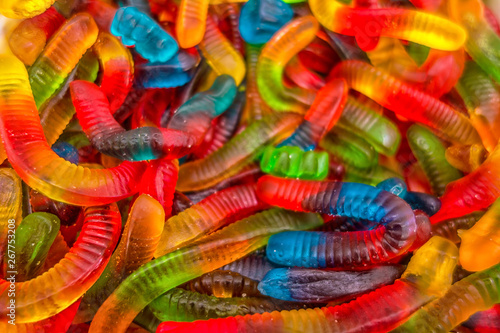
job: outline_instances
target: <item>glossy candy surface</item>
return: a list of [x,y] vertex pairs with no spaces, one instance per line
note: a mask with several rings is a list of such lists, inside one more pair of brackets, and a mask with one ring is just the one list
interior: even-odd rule
[[284,2],[276,0],[250,0],[242,6],[240,17],[239,27],[242,37],[248,44],[264,44],[285,24],[293,18],[293,11],[291,7]]
[[51,7],[36,17],[25,20],[17,26],[10,36],[9,39],[9,46],[12,52],[26,65],[32,65],[43,49],[49,39],[65,20],[63,16],[56,11],[55,7]]
[[140,0],[0,0],[0,129],[0,333],[119,332],[271,333],[498,332],[498,309],[489,307],[499,303],[500,221],[500,102],[500,8],[491,0]]
[[397,79],[385,72],[367,64],[359,61],[352,60],[340,63],[330,74],[332,78],[337,77],[344,78],[350,87],[358,91],[371,98],[381,105],[410,120],[438,129],[450,139],[454,141],[471,144],[479,141],[479,135],[466,117],[442,102],[428,94],[424,93]]
[[89,14],[83,13],[78,13],[61,26],[51,39],[41,54],[28,70],[30,84],[37,107],[39,107],[56,91],[87,50],[97,40],[98,29],[93,19]]
[[117,10],[110,29],[110,32],[117,37],[121,37],[122,43],[128,46],[135,46],[135,49],[145,58],[153,62],[158,61],[166,62],[178,51],[178,45],[175,39],[158,25],[154,20],[134,7],[123,7]]
[[[49,148],[40,125],[38,114],[28,81],[28,75],[22,63],[13,57],[4,55],[0,60],[0,130],[10,162],[21,177],[27,184],[54,199],[78,205],[88,205],[113,202],[117,200],[128,196],[135,192],[138,184],[138,175],[144,171],[146,165],[138,164],[124,163],[115,168],[107,170],[93,170],[72,164],[59,157]],[[31,134],[28,138],[18,134],[25,132],[28,128]]]
[[375,230],[350,233],[294,232],[282,233],[271,237],[267,250],[268,259],[283,265],[307,267],[334,267],[361,266],[371,263],[378,263],[386,261],[405,252],[415,239],[416,228],[415,217],[409,205],[398,197],[388,192],[362,184],[335,182],[319,182],[281,179],[264,175],[258,182],[258,193],[262,201],[289,209],[301,211],[310,211],[374,221],[380,224]]
[[[157,332],[193,332],[200,331],[237,332],[245,330],[257,330],[261,332],[300,332],[310,330],[316,332],[376,332],[387,331],[394,327],[422,305],[439,295],[443,294],[445,289],[451,284],[451,274],[457,262],[457,250],[454,245],[443,239],[433,238],[416,253],[402,277],[393,284],[382,287],[351,302],[336,306],[293,311],[284,311],[261,315],[241,316],[189,323],[164,322],[159,327]],[[363,316],[370,315],[371,319],[367,321],[358,320]],[[427,276],[429,267],[434,272]]]
[[264,151],[260,165],[263,172],[280,177],[296,178],[310,180],[322,180],[327,176],[329,168],[328,154],[324,152],[307,151],[307,152],[302,151],[299,147],[293,146],[282,146],[278,148],[268,147]]
[[385,285],[393,283],[395,279],[399,277],[402,272],[402,268],[395,266],[381,266],[370,270],[354,271],[332,271],[315,269],[293,268],[282,268],[274,269],[267,273],[263,279],[259,284],[259,289],[263,294],[275,298],[289,301],[304,302],[326,302],[337,299],[345,299],[352,298],[359,294],[365,293],[376,289]]
[[[217,116],[229,106],[236,94],[234,82],[230,76],[221,76],[214,83],[211,90],[195,95],[180,108],[171,120],[166,129],[153,127],[143,127],[138,129],[127,131],[112,117],[108,101],[102,91],[93,84],[81,81],[75,81],[71,83],[71,90],[73,102],[79,119],[84,130],[98,150],[106,154],[123,160],[140,161],[162,157],[177,158],[187,154],[193,147],[199,144],[213,117]],[[196,126],[190,126],[196,122]]]
[[289,88],[284,86],[282,77],[285,65],[291,58],[313,40],[319,28],[317,20],[310,15],[295,19],[281,28],[264,47],[260,54],[256,72],[258,89],[260,94],[266,103],[272,108],[278,111],[291,111],[304,113],[307,106],[312,104],[315,96],[314,91],[298,88],[299,87]]
[[358,43],[362,49],[367,50],[371,49],[377,45],[378,38],[382,36],[407,40],[442,50],[456,50],[464,44],[466,37],[466,33],[464,29],[451,21],[432,14],[400,8],[358,8],[354,9],[344,5],[338,1],[311,0],[309,4],[313,13],[321,24],[328,29],[341,34],[355,36]]
[[[270,235],[279,232],[292,229],[307,229],[318,226],[323,222],[319,215],[287,212],[276,208],[239,221],[207,237],[200,242],[165,255],[143,266],[127,278],[113,293],[100,308],[91,324],[91,330],[102,332],[112,329],[116,332],[124,332],[133,319],[148,303],[168,290],[202,274],[220,267],[245,255],[265,245]],[[131,293],[135,294],[134,302],[130,302]]]
[[[121,219],[116,205],[87,208],[85,212],[85,221],[81,232],[82,236],[74,245],[68,254],[55,266],[46,273],[25,282],[16,282],[16,320],[20,323],[42,320],[56,314],[80,298],[92,285],[97,279],[107,263],[118,240],[121,227]],[[3,279],[0,282],[0,313],[5,316],[9,299],[7,286],[11,283]],[[95,258],[91,261],[87,260],[88,256]]]

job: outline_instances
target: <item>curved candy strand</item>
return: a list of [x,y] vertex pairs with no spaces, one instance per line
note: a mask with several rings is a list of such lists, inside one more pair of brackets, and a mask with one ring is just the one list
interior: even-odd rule
[[193,154],[198,159],[204,158],[224,146],[231,138],[235,133],[241,117],[242,110],[245,104],[246,100],[245,94],[243,92],[239,92],[236,96],[235,100],[231,106],[218,118],[216,123],[213,127],[213,133],[208,140],[206,136],[204,141]]
[[135,316],[148,304],[163,293],[202,274],[220,267],[241,257],[265,245],[270,235],[286,230],[309,229],[320,225],[322,221],[318,214],[299,214],[277,209],[272,209],[232,224],[218,232],[209,235],[202,241],[163,256],[144,265],[127,278],[113,293],[100,308],[91,324],[90,333],[107,332],[110,328],[115,332],[125,332],[128,326]]
[[382,287],[351,302],[336,306],[294,311],[285,311],[234,317],[189,323],[163,322],[158,328],[157,333],[204,332],[216,332],[223,333],[249,331],[270,333],[297,332],[333,333],[340,332],[385,332],[395,327],[403,320],[420,307],[437,296],[441,296],[451,283],[452,272],[455,267],[457,259],[457,249],[452,243],[446,240],[434,237],[416,252],[402,277],[393,284]]
[[78,150],[72,145],[64,141],[60,141],[56,143],[52,146],[52,150],[60,157],[62,157],[66,160],[74,164],[78,164],[79,163],[79,159]]
[[355,296],[363,294],[393,283],[400,276],[404,269],[401,266],[389,265],[366,270],[354,271],[335,271],[314,269],[294,268],[282,268],[274,269],[267,273],[258,286],[259,290],[265,295],[275,298],[288,301],[313,303],[326,302],[333,300],[354,298]]
[[459,171],[449,164],[445,157],[445,148],[441,141],[429,130],[421,126],[413,125],[408,130],[406,136],[411,149],[425,173],[431,184],[432,188],[434,194],[440,196],[444,193],[445,188],[447,184],[462,177],[462,175]]
[[205,33],[205,27],[207,23],[207,17],[209,0],[181,0],[179,5],[175,27],[176,27],[177,38],[181,47],[185,49],[198,45],[202,40]]
[[366,184],[374,186],[386,179],[394,177],[398,177],[402,178],[402,176],[394,171],[386,167],[377,164],[367,169],[360,169],[352,167],[346,168],[344,176],[342,180],[348,182],[354,182]]
[[128,46],[135,46],[136,51],[144,58],[152,62],[158,61],[162,62],[169,61],[179,49],[178,45],[175,39],[168,33],[154,20],[144,13],[133,7],[122,7],[117,10],[110,28],[110,32],[117,37],[121,37],[122,43]]
[[296,178],[308,180],[322,180],[328,175],[329,167],[329,158],[326,152],[309,151],[305,152],[298,147],[292,146],[283,146],[276,148],[269,146],[264,151],[260,164],[262,171],[275,176],[282,177]]
[[320,141],[319,146],[326,151],[333,157],[332,159],[340,161],[347,166],[351,166],[360,169],[366,169],[378,164],[378,154],[370,143],[367,142],[364,138],[357,134],[352,130],[341,127],[335,127]]
[[0,3],[0,13],[6,17],[19,19],[26,18],[31,18],[44,12],[56,1],[52,0],[2,0]]
[[210,88],[206,90],[196,94],[179,107],[168,123],[167,129],[176,130],[188,133],[195,138],[196,146],[201,143],[204,135],[210,125],[205,118],[209,121],[225,112],[232,105],[237,93],[237,88],[234,79],[229,75],[224,74],[215,78],[214,82]]
[[472,315],[464,324],[464,326],[471,328],[479,332],[483,332],[487,333],[488,332],[492,333],[496,331],[500,330],[500,305],[498,303],[488,310],[478,312]]
[[445,153],[445,157],[448,163],[459,170],[469,173],[473,171],[479,167],[486,160],[488,156],[488,152],[484,146],[480,144],[466,145],[454,145],[447,148]]
[[421,210],[426,214],[430,216],[434,215],[441,207],[441,203],[438,198],[432,195],[425,193],[420,192],[408,191],[405,183],[399,178],[395,177],[384,180],[376,186],[376,187],[392,193],[402,198],[411,206],[413,210]]
[[487,310],[500,301],[500,263],[490,268],[470,275],[452,285],[442,297],[428,304],[411,316],[406,322],[393,332],[410,332],[408,331],[433,333],[442,332],[448,332],[475,313],[479,311]]
[[177,190],[182,191],[194,191],[207,188],[223,180],[236,174],[249,164],[255,157],[259,156],[265,146],[272,144],[287,136],[297,127],[301,120],[299,115],[292,113],[281,113],[269,115],[260,120],[253,123],[244,130],[232,138],[220,149],[203,159],[183,164],[180,168],[179,173],[179,180],[177,184]]
[[[67,255],[55,266],[46,273],[26,282],[17,282],[15,287],[16,293],[16,322],[23,323],[42,320],[56,314],[73,303],[86,292],[97,279],[104,269],[119,238],[121,226],[121,219],[116,205],[109,206],[91,207],[85,209],[85,221],[78,240]],[[9,301],[8,290],[9,282],[5,280],[0,280],[0,311],[2,318],[6,318],[7,308]]]
[[35,333],[54,332],[67,332],[74,318],[81,300],[78,300],[68,307],[55,315],[45,319],[38,321],[34,322],[22,323],[16,323],[13,325],[10,323],[0,322],[0,330],[5,333],[30,333],[37,332]]
[[83,322],[91,320],[93,316],[99,307],[120,283],[122,281],[138,268],[151,260],[161,235],[165,219],[165,215],[162,207],[154,198],[144,194],[139,196],[132,206],[119,243],[110,259],[108,264],[99,278],[89,290],[85,293],[78,311],[76,322]]
[[258,199],[255,190],[255,184],[250,184],[231,187],[215,193],[196,204],[190,207],[177,215],[172,217],[167,220],[157,248],[154,255],[157,258],[161,256],[190,244],[202,237],[232,222],[252,214],[267,207],[268,206]]
[[0,187],[2,190],[0,193],[0,256],[3,257],[4,253],[7,253],[6,248],[8,244],[8,239],[15,238],[15,226],[17,226],[21,223],[22,209],[22,186],[21,180],[14,170],[9,168],[0,168]]
[[273,109],[277,111],[290,111],[304,113],[306,107],[312,104],[316,95],[314,91],[296,87],[292,88],[285,87],[283,80],[283,74],[285,66],[291,58],[313,41],[319,29],[319,25],[315,18],[311,16],[304,16],[291,21],[280,29],[263,48],[259,57],[257,68],[257,83],[260,94],[266,103]]
[[149,195],[158,201],[163,207],[166,219],[170,217],[172,213],[172,206],[174,198],[175,184],[177,183],[179,164],[177,160],[160,159],[156,160],[150,161],[147,169],[142,177],[142,184],[140,193],[144,193]]
[[[102,170],[94,170],[74,165],[57,156],[50,148],[45,139],[29,84],[28,76],[23,64],[13,56],[1,56],[0,63],[0,131],[10,162],[19,175],[30,187],[43,193],[52,199],[76,205],[89,205],[113,202],[131,195],[136,191],[139,180],[139,176],[145,169],[145,164],[139,163],[124,163],[115,168]],[[30,133],[29,137],[22,133]]]
[[[410,120],[418,122],[436,129],[444,134],[453,141],[464,144],[472,144],[480,141],[479,135],[466,117],[439,100],[431,96],[413,88],[409,85],[395,78],[383,71],[373,67],[366,63],[354,60],[350,60],[339,63],[330,74],[331,78],[338,77],[344,78],[350,87],[358,91],[399,115],[404,117]],[[377,87],[384,87],[380,89]]]
[[[24,218],[15,231],[15,238],[8,237],[8,251],[5,251],[3,271],[3,276],[9,276],[8,271],[16,271],[16,282],[23,282],[36,277],[41,271],[50,248],[59,231],[60,222],[56,215],[45,213],[32,213]],[[10,254],[14,254],[13,259]],[[14,238],[14,242],[10,241]]]
[[69,84],[74,79],[94,82],[97,77],[99,69],[99,63],[93,52],[87,52],[82,58],[76,67],[68,77],[65,82],[56,93],[39,108],[40,121],[49,146],[52,146],[57,140],[71,120],[75,112],[71,98],[71,94],[69,90]]
[[88,13],[80,13],[75,15],[62,25],[58,31],[54,34],[41,54],[28,70],[29,78],[31,87],[37,108],[39,107],[49,98],[50,98],[77,64],[80,59],[96,40],[98,33],[98,28],[93,19]]
[[338,121],[337,126],[351,130],[351,132],[358,132],[363,134],[363,138],[372,145],[375,150],[380,153],[391,156],[395,154],[399,146],[401,139],[401,135],[396,125],[386,117],[377,113],[369,105],[349,96],[346,101],[344,109]]
[[113,114],[122,104],[131,88],[132,84],[134,70],[132,57],[128,49],[114,36],[106,32],[101,32],[98,37],[96,42],[93,46],[93,50],[97,56],[100,62],[102,70],[102,76],[100,84],[100,89],[107,96],[110,106],[110,110]]
[[268,176],[263,176],[258,183],[258,196],[265,202],[288,209],[303,211],[316,211],[324,214],[337,215],[378,222],[379,226],[375,229],[367,231],[348,233],[298,232],[288,232],[272,236],[267,247],[267,256],[271,261],[288,266],[317,267],[335,267],[360,266],[387,261],[407,251],[415,239],[416,235],[415,215],[408,204],[403,200],[393,194],[367,185],[353,183],[308,181],[284,179]]
[[231,298],[219,298],[181,289],[175,288],[155,299],[149,306],[149,307],[156,316],[162,321],[167,321],[169,320],[186,322],[231,316],[270,312],[274,311],[298,309],[302,308],[301,304],[297,303],[282,301],[270,298],[258,297],[251,297],[241,298],[237,297]]
[[183,286],[184,289],[203,294],[214,296],[220,298],[243,297],[249,297],[262,296],[257,288],[258,282],[234,272],[221,270],[216,270],[205,274],[195,279],[190,281]]
[[33,64],[38,56],[43,50],[48,40],[60,26],[64,23],[65,19],[54,7],[50,7],[44,12],[32,18],[22,21],[12,32],[8,40],[10,49],[24,64],[29,66]]
[[246,79],[246,101],[247,99],[246,107],[248,115],[245,119],[248,124],[252,123],[254,121],[259,120],[266,115],[272,112],[269,106],[263,100],[259,92],[257,84],[257,69],[258,61],[262,48],[262,46],[247,44],[246,47],[246,68],[247,72]]
[[344,80],[332,80],[321,88],[317,93],[313,103],[304,116],[304,120],[289,138],[280,143],[277,147],[288,146],[296,146],[303,150],[313,150],[326,133],[332,129],[340,118],[346,102],[348,94],[348,87]]
[[443,195],[440,199],[442,203],[440,211],[431,218],[431,223],[436,223],[448,219],[465,215],[478,210],[482,210],[488,208],[500,195],[500,146],[499,144],[486,160],[477,169],[465,176],[448,184]]
[[209,65],[219,76],[224,74],[232,76],[238,87],[245,76],[246,70],[244,60],[237,50],[233,47],[229,41],[221,32],[211,17],[208,17],[206,23],[206,30],[199,46],[201,52]]
[[432,225],[432,234],[448,239],[457,244],[461,242],[458,232],[460,230],[467,230],[474,226],[484,214],[484,212],[475,212],[471,214],[442,221],[436,224]]
[[239,30],[243,39],[249,44],[265,44],[279,29],[293,18],[293,11],[290,5],[278,0],[250,0],[242,6],[239,22]]
[[186,52],[179,52],[166,62],[160,62],[148,63],[136,65],[136,75],[139,85],[145,88],[169,88],[182,86],[191,80],[194,74],[190,70],[197,66],[199,62],[199,57],[190,55]]
[[440,50],[452,51],[459,49],[466,41],[466,32],[462,27],[451,21],[441,17],[421,11],[411,10],[403,8],[351,8],[336,1],[310,0],[309,5],[313,14],[323,26],[330,30],[344,35],[355,36],[359,46],[364,50],[373,49],[377,44],[379,37],[390,37],[410,41]]
[[447,2],[448,8],[448,12],[451,18],[464,27],[467,32],[468,37],[465,44],[465,48],[467,52],[482,69],[498,82],[500,82],[500,38],[491,27],[485,18],[484,13],[484,4],[478,0],[451,0]]
[[195,146],[199,144],[212,119],[226,109],[231,103],[236,93],[234,82],[231,77],[221,76],[214,83],[211,89],[194,96],[180,108],[172,118],[166,129],[153,127],[144,127],[133,130],[126,131],[112,116],[109,109],[109,104],[103,92],[94,84],[82,81],[73,81],[70,85],[73,101],[81,126],[93,144],[100,152],[123,160],[136,161],[163,158],[179,158],[188,153]]
[[483,270],[500,263],[500,227],[499,223],[500,215],[500,200],[497,199],[484,215],[468,230],[460,230],[458,233],[461,239],[460,252],[460,262],[463,268],[472,272]]
[[439,199],[433,195],[421,192],[408,191],[403,199],[415,210],[420,210],[429,216],[432,216],[438,212],[441,207],[441,203]]
[[[303,61],[297,55],[291,58],[287,64],[284,71],[285,73],[285,80],[290,84],[294,84],[303,89],[318,90],[326,84],[324,78],[305,65]],[[312,43],[308,45],[310,47]]]
[[493,150],[500,138],[500,115],[498,111],[500,107],[500,92],[498,87],[490,78],[487,73],[482,70],[476,63],[470,61],[466,64],[464,72],[456,88],[466,105],[472,123],[475,127],[480,135],[483,143],[486,149],[491,152]]
[[222,270],[227,270],[238,273],[253,280],[259,281],[272,269],[280,267],[267,259],[265,255],[251,254],[247,256],[226,265],[220,268]]

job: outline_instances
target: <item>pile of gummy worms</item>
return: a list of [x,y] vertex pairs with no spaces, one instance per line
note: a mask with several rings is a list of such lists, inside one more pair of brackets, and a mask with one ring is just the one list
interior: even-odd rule
[[0,55],[0,332],[38,333],[179,332],[318,333],[347,332],[500,332],[500,41],[500,24],[494,12],[479,0],[0,0],[5,46]]

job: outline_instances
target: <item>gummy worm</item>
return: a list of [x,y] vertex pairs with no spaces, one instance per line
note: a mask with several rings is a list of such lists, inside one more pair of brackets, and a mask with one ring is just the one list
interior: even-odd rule
[[315,211],[325,214],[344,216],[378,222],[380,224],[376,229],[354,233],[291,232],[284,233],[271,237],[267,250],[268,258],[277,263],[289,266],[316,267],[334,267],[359,266],[387,261],[405,252],[411,246],[416,236],[416,226],[414,213],[406,202],[393,194],[367,185],[352,183],[307,181],[284,179],[268,176],[259,178],[258,187],[258,196],[265,202],[288,209],[302,211]]
[[98,37],[96,42],[92,47],[100,62],[102,70],[102,78],[100,84],[100,89],[107,96],[110,106],[110,110],[113,114],[122,104],[131,88],[133,79],[134,67],[132,57],[129,50],[114,36],[106,32],[101,32]]
[[260,94],[266,103],[273,109],[279,111],[290,111],[304,113],[305,107],[312,104],[316,94],[314,90],[308,90],[300,88],[286,88],[283,83],[283,77],[284,67],[292,57],[314,40],[319,28],[319,24],[313,16],[304,16],[291,21],[280,29],[263,48],[259,57],[256,74],[257,78],[257,84]]
[[468,230],[460,230],[458,234],[461,239],[460,252],[460,262],[463,268],[469,271],[479,271],[490,267],[496,264],[500,263],[500,228],[497,221],[500,219],[500,200],[497,199],[484,215]]
[[47,42],[57,29],[65,22],[65,18],[60,14],[57,11],[54,7],[50,7],[44,12],[32,18],[22,21],[13,31],[8,40],[11,51],[25,64],[29,66],[33,64],[38,56],[43,50]]
[[462,177],[462,175],[459,171],[449,164],[445,157],[445,148],[441,141],[430,131],[422,126],[414,125],[407,130],[407,139],[411,149],[425,173],[430,182],[434,194],[439,196],[443,194],[447,184]]
[[462,27],[451,21],[426,12],[399,8],[352,8],[344,5],[337,1],[315,0],[310,0],[309,5],[313,14],[323,26],[330,30],[343,35],[355,36],[358,43],[363,50],[373,49],[377,42],[379,37],[391,37],[418,43],[435,49],[449,51],[458,50],[466,41],[466,32]]
[[167,220],[156,251],[154,255],[157,258],[167,253],[192,243],[202,237],[232,222],[252,214],[267,207],[268,206],[257,198],[255,184],[230,187],[207,197],[203,200]]
[[350,87],[358,91],[399,115],[411,120],[427,125],[444,133],[448,138],[459,143],[466,144],[472,144],[480,141],[479,135],[466,117],[439,100],[414,88],[383,71],[363,62],[354,60],[350,60],[339,63],[330,74],[330,78],[339,77],[344,78]]
[[347,100],[348,92],[348,87],[345,81],[341,80],[333,80],[326,84],[318,91],[315,99],[311,106],[304,116],[304,120],[289,138],[280,143],[277,147],[288,146],[296,146],[304,150],[313,150],[326,133],[331,130],[340,118]]
[[109,104],[103,92],[94,84],[83,81],[73,81],[70,86],[73,102],[82,127],[94,146],[102,153],[124,160],[137,161],[165,158],[175,159],[184,156],[203,139],[203,135],[213,118],[228,107],[235,95],[236,91],[232,78],[227,76],[221,76],[214,83],[211,89],[194,96],[179,109],[170,122],[167,129],[152,127],[143,127],[133,130],[126,131],[112,116],[109,109]]
[[220,298],[243,297],[257,297],[262,295],[257,288],[258,282],[235,272],[224,270],[215,270],[190,281],[181,287],[184,289],[203,294],[210,295]]
[[411,316],[409,320],[392,332],[427,332],[432,333],[443,332],[448,332],[475,313],[479,311],[487,310],[500,301],[500,263],[490,268],[470,275],[452,285],[442,297],[428,304]]
[[[276,333],[285,332],[313,332],[318,333],[351,332],[385,332],[397,326],[399,322],[403,320],[413,312],[433,298],[442,294],[451,283],[451,274],[456,264],[458,251],[452,243],[446,240],[435,237],[419,249],[412,258],[403,276],[393,284],[382,287],[353,301],[338,306],[292,311],[285,311],[234,317],[189,323],[175,322],[164,322],[158,328],[157,333],[197,332],[224,333],[245,331],[250,332]],[[358,320],[368,316],[370,320],[362,321]]]
[[129,276],[111,295],[100,308],[91,324],[90,333],[107,332],[110,328],[115,332],[124,332],[137,314],[148,304],[163,293],[198,276],[227,264],[265,245],[270,235],[282,231],[294,229],[309,229],[319,225],[323,222],[319,215],[311,214],[299,214],[277,209],[272,209],[234,223],[220,231],[207,236],[203,241],[170,253],[145,264]]
[[206,30],[199,46],[201,52],[209,65],[219,76],[224,74],[232,76],[238,87],[245,76],[246,71],[244,59],[221,32],[211,17],[208,17],[206,23]]
[[174,288],[154,300],[149,307],[158,318],[162,321],[170,320],[187,322],[196,320],[241,315],[260,313],[284,310],[299,309],[303,307],[300,303],[277,300],[272,298],[256,297],[248,297],[242,298],[238,297],[230,298],[219,298],[181,289]]
[[[70,251],[59,263],[44,274],[26,282],[15,282],[16,298],[16,322],[23,323],[42,320],[58,313],[73,303],[85,293],[94,283],[104,269],[118,241],[121,229],[121,219],[117,206],[114,204],[110,206],[88,207],[85,211],[85,221],[79,238]],[[9,299],[8,295],[10,282],[2,279],[0,283],[0,311],[3,321],[7,320]]]
[[37,108],[39,107],[54,94],[87,50],[93,45],[97,38],[98,32],[98,28],[93,19],[88,13],[78,13],[67,21],[52,37],[43,51],[28,71],[30,83]]
[[180,168],[179,173],[179,180],[177,184],[177,190],[182,191],[194,191],[207,188],[215,184],[236,174],[240,171],[262,152],[265,146],[272,144],[286,136],[290,133],[297,127],[301,120],[300,115],[293,113],[275,113],[267,116],[260,120],[253,123],[243,131],[232,138],[220,149],[203,159],[183,164]]
[[74,165],[57,156],[50,148],[45,139],[31,91],[26,70],[23,64],[13,56],[4,55],[0,57],[0,131],[10,162],[18,174],[30,187],[43,193],[52,199],[76,205],[91,205],[109,203],[129,196],[136,191],[140,176],[145,169],[146,165],[142,163],[130,163],[126,162],[115,168],[102,170],[94,170]]
[[99,307],[120,283],[124,279],[138,268],[152,259],[164,225],[165,215],[162,207],[156,200],[144,194],[139,196],[132,206],[119,243],[110,259],[108,264],[97,281],[93,284],[83,297],[78,313],[76,322],[83,322],[90,321]]

